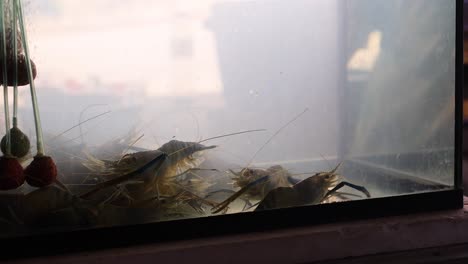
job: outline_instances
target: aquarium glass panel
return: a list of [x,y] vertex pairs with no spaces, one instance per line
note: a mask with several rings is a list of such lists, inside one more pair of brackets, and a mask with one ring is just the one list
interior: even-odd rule
[[[8,80],[9,99],[3,102],[0,131],[3,137],[7,130],[4,122],[10,119],[11,133],[2,141],[3,161],[0,184],[0,237],[98,227],[147,223],[239,213],[247,215],[263,210],[334,203],[452,189],[454,185],[455,33],[455,1],[425,0],[286,0],[121,1],[107,0],[29,1],[3,0],[5,51],[1,57],[8,70],[1,73],[21,85],[16,90]],[[25,183],[12,174],[16,160],[24,170]],[[37,116],[33,110],[31,87],[37,96]],[[44,157],[51,157],[57,168],[56,178],[50,163]],[[14,60],[19,64],[16,76],[12,72]],[[24,135],[31,144],[26,146]]]
[[377,184],[381,194],[394,194],[426,189],[430,186],[414,186],[410,184],[397,184],[394,179],[401,177],[429,185],[436,184],[454,186],[454,137],[455,120],[454,116],[455,100],[455,1],[442,3],[438,1],[375,1],[349,0],[347,7],[346,33],[347,43],[346,63],[347,78],[345,106],[347,110],[344,117],[343,146],[344,155],[358,164],[374,169],[388,171],[388,181],[365,172],[361,175],[355,175]]

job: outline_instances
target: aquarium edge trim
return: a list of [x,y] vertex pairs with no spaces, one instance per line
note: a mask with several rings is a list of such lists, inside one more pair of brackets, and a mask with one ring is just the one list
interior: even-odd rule
[[384,217],[454,209],[459,209],[463,207],[463,191],[459,189],[446,190],[403,195],[391,197],[383,197],[325,204],[240,213],[159,222],[136,225],[103,227],[46,234],[4,238],[0,239],[3,248],[0,260],[19,259],[81,253],[85,253],[114,248],[125,248],[142,245],[158,244],[177,241],[261,232],[340,222]]

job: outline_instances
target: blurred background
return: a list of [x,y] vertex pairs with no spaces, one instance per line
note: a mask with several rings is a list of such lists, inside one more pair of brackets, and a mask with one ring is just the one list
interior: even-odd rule
[[[85,3],[78,0],[42,0],[28,2],[26,16],[32,49],[33,59],[38,66],[37,85],[44,131],[53,137],[82,121],[105,112],[109,113],[63,135],[71,143],[93,146],[113,138],[122,137],[133,130],[145,135],[136,145],[153,149],[172,139],[190,141],[250,129],[268,129],[268,133],[254,133],[223,139],[217,155],[244,165],[274,131],[307,108],[308,112],[272,141],[255,161],[260,162],[279,160],[297,160],[305,157],[336,156],[338,131],[337,91],[341,81],[338,77],[341,63],[339,33],[339,1],[281,0],[259,0],[253,1],[235,0],[159,1],[146,0],[130,1],[98,0]],[[32,124],[28,90],[20,89],[20,125],[24,127]]]

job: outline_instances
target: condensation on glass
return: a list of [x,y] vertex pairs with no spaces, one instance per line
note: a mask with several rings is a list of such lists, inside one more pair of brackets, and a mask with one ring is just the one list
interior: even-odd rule
[[[0,236],[13,236],[21,233],[133,224],[264,210],[435,191],[454,188],[455,26],[455,1],[421,0],[406,1],[402,0],[295,0],[117,1],[107,0],[87,1],[25,1],[24,5],[31,57],[37,68],[36,85],[46,152],[57,164],[59,182],[38,189],[25,184],[16,189],[0,192]],[[28,87],[19,87],[18,125],[31,140],[31,152],[20,161],[25,167],[36,153],[34,121]]]

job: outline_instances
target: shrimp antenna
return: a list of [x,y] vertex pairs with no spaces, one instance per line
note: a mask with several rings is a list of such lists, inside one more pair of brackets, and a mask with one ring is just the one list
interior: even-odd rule
[[[263,131],[267,131],[264,129],[257,129],[255,130],[249,130],[232,133],[222,135],[209,138],[202,140],[199,141],[189,145],[190,146],[185,147],[173,152],[168,154],[168,156],[171,156],[176,154],[189,148],[193,147],[193,145],[197,144],[211,140],[236,135],[248,133]],[[210,147],[206,147],[206,149],[213,148],[217,147],[216,146],[212,146]]]
[[319,153],[319,154],[323,160],[325,160],[329,168],[333,168],[332,167],[328,159],[324,158],[326,157],[322,155],[324,154]]
[[256,129],[254,130],[249,130],[243,131],[232,133],[222,135],[209,138],[198,141],[198,143],[206,142],[207,141],[216,139],[231,136],[236,135],[249,133],[256,132],[266,131],[266,129]]
[[282,126],[265,142],[254,154],[250,161],[246,167],[249,167],[250,165],[259,153],[272,141],[274,137],[276,137],[281,131],[287,127],[292,123],[298,119],[310,109],[306,108],[292,119]]
[[[54,140],[63,135],[74,129],[74,128],[81,127],[81,125],[85,123],[93,120],[102,116],[110,113],[111,112],[110,110],[105,112],[89,118],[71,127],[57,135],[52,138],[51,140]],[[81,132],[80,134],[82,134]]]
[[[89,105],[84,109],[80,112],[79,121],[79,123],[82,123],[81,120],[83,115],[88,109],[96,107],[105,106],[109,106],[106,104],[93,104]],[[81,124],[79,125],[80,135],[81,143],[83,146],[84,142],[83,133]]]
[[328,173],[333,174],[338,170],[339,166],[340,167],[342,163],[341,161],[340,163],[338,163],[336,167]]

